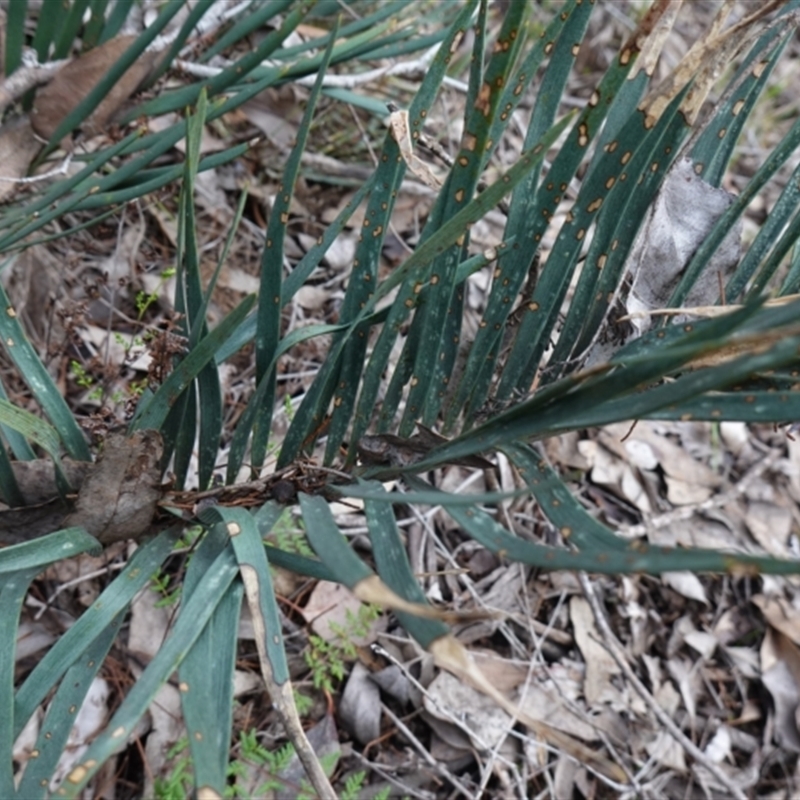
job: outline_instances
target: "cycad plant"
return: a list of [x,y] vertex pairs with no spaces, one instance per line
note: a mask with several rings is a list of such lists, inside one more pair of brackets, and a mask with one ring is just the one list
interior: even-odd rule
[[[139,396],[123,434],[109,434],[94,469],[74,467],[93,458],[85,434],[1,289],[0,333],[9,359],[27,385],[36,413],[0,397],[0,494],[11,509],[0,516],[0,530],[38,529],[43,536],[0,549],[0,676],[0,796],[45,797],[77,708],[113,645],[132,599],[167,560],[186,530],[202,531],[189,560],[169,636],[56,793],[75,798],[129,738],[158,690],[177,671],[198,797],[225,793],[237,628],[244,593],[254,622],[262,676],[313,785],[320,796],[336,796],[305,738],[295,709],[270,565],[347,585],[358,598],[392,609],[408,632],[442,666],[493,697],[545,741],[589,765],[608,781],[626,782],[638,767],[618,751],[616,761],[517,711],[477,668],[448,626],[471,610],[433,608],[411,568],[397,522],[409,505],[440,506],[469,538],[509,561],[537,567],[610,573],[696,571],[795,574],[800,563],[738,552],[654,547],[619,536],[586,510],[535,444],[565,431],[640,419],[791,422],[800,409],[794,374],[800,345],[797,171],[743,257],[728,251],[750,200],[794,157],[800,126],[794,123],[735,200],[718,188],[743,130],[797,26],[797,1],[751,4],[732,22],[725,2],[711,27],[658,86],[651,77],[681,3],[655,0],[579,112],[563,113],[562,96],[595,5],[575,0],[559,4],[546,28],[535,30],[527,3],[505,3],[500,29],[489,34],[490,3],[427,4],[426,30],[411,22],[419,3],[352,4],[355,21],[337,19],[340,2],[273,2],[237,5],[232,19],[217,19],[192,53],[199,79],[156,93],[118,118],[117,140],[76,156],[82,168],[9,201],[0,214],[0,249],[8,266],[29,245],[97,224],[125,204],[168,185],[180,185],[172,329],[150,339],[164,367]],[[248,142],[205,156],[200,144],[205,127],[269,87],[311,75],[314,83],[266,225],[258,290],[211,328],[207,314],[219,269],[203,282],[194,197],[197,174],[244,156]],[[327,75],[425,48],[436,48],[406,110],[394,110],[372,174],[290,271],[284,249],[292,199],[319,99],[354,103],[382,117],[388,109],[354,90],[326,86]],[[12,678],[20,609],[36,576],[52,563],[130,537],[139,543],[124,569],[16,687]],[[378,269],[400,183],[408,172],[430,179],[415,147],[465,34],[472,39],[461,142],[429,214],[412,253],[387,275]],[[77,34],[87,50],[114,39],[135,4],[73,1],[52,15],[27,16],[26,3],[10,3],[5,36],[5,73],[18,70],[27,34],[41,61],[67,56]],[[223,3],[171,1],[62,118],[55,121],[37,164],[86,122],[174,15],[186,14],[177,32],[152,61],[148,87],[169,71],[197,27]],[[452,463],[491,472],[500,453],[558,533],[559,544],[535,543],[504,526],[495,511],[504,494],[452,494],[436,486],[436,468]],[[362,203],[363,222],[338,320],[285,332],[281,315]],[[274,435],[280,361],[294,348],[319,336],[327,343],[324,359],[279,439]],[[225,429],[219,368],[253,342],[255,387],[230,434],[224,481],[213,482]],[[35,446],[53,460],[57,496],[45,522],[30,523],[18,463],[35,458]],[[289,503],[297,506],[316,558],[296,555],[263,542]],[[536,97],[519,157],[498,174],[496,154],[517,108],[532,86]],[[352,547],[339,528],[331,505],[344,499],[361,505],[372,549],[369,558]],[[45,698],[50,706],[21,779],[11,769],[13,742]],[[483,253],[470,244],[470,229],[500,205],[506,220],[502,243]],[[475,333],[467,335],[465,291],[476,273],[492,275]],[[148,132],[134,122],[185,109],[187,114],[166,130]],[[290,45],[287,38],[303,22],[321,35]],[[696,210],[687,223],[664,219],[672,204]],[[185,138],[183,164],[161,158]],[[271,471],[262,470],[271,452],[279,453]]]

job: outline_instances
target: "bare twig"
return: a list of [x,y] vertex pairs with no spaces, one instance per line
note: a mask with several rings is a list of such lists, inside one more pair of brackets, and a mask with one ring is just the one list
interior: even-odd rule
[[422,757],[438,774],[449,782],[467,798],[473,798],[473,793],[469,790],[448,770],[444,767],[434,758],[405,724],[383,703],[381,703],[382,710],[391,721]]
[[0,115],[4,112],[6,108],[22,96],[28,91],[36,86],[49,82],[53,77],[65,64],[69,63],[70,59],[65,59],[41,64],[34,58],[16,71],[0,83]]
[[262,676],[275,708],[314,789],[322,800],[337,800],[337,796],[321,764],[307,738],[298,714],[290,681],[279,683],[275,680],[269,656],[266,649],[267,631],[259,600],[260,590],[253,568],[242,568],[242,576],[256,634],[256,641]]

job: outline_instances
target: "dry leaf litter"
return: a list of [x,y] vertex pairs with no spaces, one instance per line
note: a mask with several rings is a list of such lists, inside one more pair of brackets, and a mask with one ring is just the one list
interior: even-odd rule
[[[529,714],[610,755],[631,771],[632,788],[615,787],[564,755],[551,755],[490,700],[436,667],[389,614],[380,615],[351,640],[356,649],[334,696],[315,690],[303,654],[310,633],[334,644],[362,606],[345,589],[279,572],[276,578],[294,687],[314,700],[305,718],[317,754],[339,750],[338,775],[369,769],[371,787],[413,797],[525,797],[534,786],[541,797],[730,797],[787,798],[799,794],[800,598],[797,578],[673,574],[616,578],[543,573],[503,562],[470,540],[438,509],[416,507],[402,523],[412,565],[431,601],[503,613],[500,617],[455,627],[489,680]],[[714,547],[797,558],[800,445],[790,432],[757,425],[641,422],[568,434],[545,442],[544,452],[589,510],[620,533],[657,545]],[[171,187],[136,202],[90,229],[24,251],[1,277],[33,341],[76,412],[100,436],[123,415],[132,382],[154,380],[154,341],[168,341],[172,323],[172,279],[164,273],[173,261],[177,233],[175,191]],[[238,193],[247,186],[251,198],[209,309],[212,324],[256,287],[264,226],[307,90],[296,84],[264,93],[204,133],[203,153],[261,134],[260,143],[237,163],[198,175],[197,214],[206,279],[221,253]],[[353,194],[346,182],[365,178],[381,128],[351,109],[365,135],[344,157],[341,108],[323,105],[291,211],[286,256],[289,271]],[[23,679],[58,635],[69,627],[123,565],[135,545],[117,541],[99,558],[82,557],[50,568],[36,583],[25,605],[17,655],[17,679]],[[135,600],[126,629],[77,717],[68,751],[75,760],[167,636],[172,616],[150,589]],[[176,688],[166,684],[137,730],[142,752],[126,751],[107,765],[96,784],[95,797],[130,797],[137,780],[151,797],[154,779],[175,767],[168,752],[183,733]],[[28,125],[47,134],[74,105],[115,57],[99,49],[80,73],[87,85],[75,85],[66,66],[51,83],[50,94],[65,98],[65,109],[38,102],[31,119],[1,128],[0,157],[5,177],[23,177],[36,153]],[[319,321],[336,322],[363,210],[356,213],[315,274],[284,311],[284,332]],[[445,167],[420,151],[401,189],[383,256],[386,271],[402,260],[417,239]],[[581,106],[620,39],[628,33],[636,3],[606,3],[593,20],[564,102]],[[267,748],[284,739],[259,678],[247,612],[243,612],[236,675],[235,730],[258,729]],[[779,135],[776,107],[797,106],[796,97],[780,97],[750,128],[728,188],[738,191]],[[287,405],[296,403],[325,356],[325,340],[313,339],[295,348],[280,365],[279,380]],[[247,349],[223,367],[227,431],[233,428],[252,391],[252,353]],[[560,538],[530,499],[503,502],[496,518],[525,537],[552,544]],[[452,152],[463,96],[452,86],[442,93],[428,131]],[[707,23],[713,4],[697,2],[680,21],[658,69],[668,72],[693,38],[693,26]],[[102,129],[142,80],[136,73],[86,125],[82,147],[88,151],[105,141]],[[448,491],[485,491],[481,473],[449,466],[437,478]],[[358,549],[369,551],[358,502],[338,507],[337,519]],[[495,211],[472,231],[477,247],[499,242],[504,217]],[[367,87],[388,100],[414,87],[408,78],[382,77]],[[3,376],[13,402],[32,410],[32,402],[3,355]],[[16,743],[15,760],[28,759],[42,715],[36,714]],[[482,275],[470,281],[467,301],[476,320],[488,285]],[[796,82],[797,44],[792,42],[778,82]],[[509,492],[521,484],[501,455],[498,488]],[[745,242],[771,201],[761,197],[744,223]],[[637,277],[634,294],[650,309],[663,302]],[[498,150],[497,165],[511,164],[520,144],[512,138]],[[299,783],[303,772],[292,762],[280,777],[290,786]],[[3,197],[20,197],[27,185],[2,182]],[[267,777],[252,765],[247,779],[253,790]],[[516,131],[521,142],[530,103],[522,106]],[[68,79],[78,95],[71,101],[57,86]],[[147,121],[153,131],[173,124],[167,117]],[[92,384],[82,386],[71,363],[77,362]],[[136,306],[141,292],[150,299],[144,316]],[[84,218],[71,213],[59,224],[78,225]]]

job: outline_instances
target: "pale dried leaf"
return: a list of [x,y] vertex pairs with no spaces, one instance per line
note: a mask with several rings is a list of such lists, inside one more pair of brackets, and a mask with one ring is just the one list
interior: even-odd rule
[[484,752],[493,748],[509,733],[511,722],[509,715],[491,699],[448,672],[441,671],[429,687],[423,701],[428,713],[446,722],[451,722],[454,716],[469,730],[473,746]]
[[666,731],[661,731],[657,735],[654,741],[646,745],[646,749],[649,755],[662,765],[672,770],[682,773],[686,772],[685,752],[679,743]]
[[296,95],[297,89],[289,84],[278,89],[268,88],[241,106],[239,113],[243,114],[253,125],[262,131],[271,143],[281,151],[288,151],[292,146],[296,138],[298,125],[302,117],[302,109],[299,99]]
[[702,689],[702,679],[696,663],[682,658],[671,658],[666,661],[667,670],[677,685],[685,707],[692,721],[696,718],[697,710],[697,701]]
[[170,752],[181,737],[186,735],[181,708],[181,691],[175,686],[167,682],[160,687],[148,710],[151,721],[151,726],[145,745],[145,757],[148,767],[144,793],[145,797],[156,797],[152,782],[155,778],[169,775],[173,769],[176,756],[169,757]]
[[109,715],[108,703],[111,693],[108,683],[100,677],[94,677],[82,704],[75,717],[67,742],[51,777],[49,787],[51,792],[55,792],[57,788],[81,758],[94,738],[101,729]]
[[796,608],[792,603],[783,596],[758,594],[752,597],[752,601],[761,611],[768,623],[774,628],[788,638],[796,645],[800,646],[800,609]]
[[708,601],[705,590],[701,582],[695,573],[684,571],[677,572],[666,572],[662,574],[662,580],[669,586],[677,592],[687,598],[701,602],[708,605]]
[[750,502],[745,517],[746,525],[758,543],[771,555],[783,558],[794,556],[787,545],[793,525],[793,516],[789,509],[772,503],[758,502]]
[[39,735],[41,723],[44,717],[44,711],[42,707],[38,706],[27,722],[22,730],[14,742],[12,753],[13,759],[16,763],[24,766],[33,754],[37,739]]
[[711,761],[715,763],[720,763],[732,756],[732,742],[729,728],[725,725],[720,725],[717,731],[707,745],[704,751]]
[[148,587],[138,593],[131,605],[131,614],[128,637],[128,652],[134,657],[130,668],[141,671],[141,664],[147,664],[156,655],[167,635],[174,610],[157,604],[161,598],[159,593]]
[[380,703],[380,692],[378,687],[372,680],[368,669],[361,662],[356,662],[351,671],[343,692],[338,710],[341,722],[355,737],[358,741],[365,745],[379,737],[380,733],[381,710]]
[[701,631],[691,631],[684,638],[686,643],[700,654],[703,660],[709,660],[718,646],[717,638],[711,634]]
[[121,235],[117,240],[117,244],[112,254],[98,263],[97,268],[102,273],[106,273],[110,282],[117,286],[123,285],[134,276],[136,259],[145,233],[145,219],[140,215],[136,222],[129,221]]
[[441,180],[413,151],[413,144],[409,124],[408,110],[399,110],[389,114],[389,126],[393,137],[397,143],[402,157],[411,172],[426,185],[437,191],[441,186]]
[[797,723],[797,713],[800,706],[800,687],[790,666],[781,656],[787,650],[786,643],[792,644],[779,632],[769,629],[761,647],[762,674],[761,681],[773,699],[775,720],[774,736],[780,746],[793,752],[800,752],[800,734]]
[[620,669],[613,657],[602,644],[602,638],[596,626],[590,605],[584,598],[575,596],[570,599],[570,617],[575,633],[575,639],[586,664],[586,673],[584,683],[584,691],[587,703],[591,707],[604,702],[618,702],[620,698],[619,693],[612,684],[612,678],[620,673]]

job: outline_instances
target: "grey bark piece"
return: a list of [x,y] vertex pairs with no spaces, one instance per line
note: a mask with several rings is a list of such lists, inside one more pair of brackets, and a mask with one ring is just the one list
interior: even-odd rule
[[[627,270],[633,277],[633,285],[626,305],[629,313],[665,308],[693,255],[703,243],[721,216],[735,200],[735,196],[723,189],[710,185],[699,176],[691,159],[686,156],[676,162],[667,175],[655,201],[648,213],[630,255]],[[740,259],[742,224],[740,218],[711,257],[683,303],[686,307],[715,305],[720,297],[720,278],[724,284],[735,269]],[[654,318],[647,317],[632,321],[640,336],[652,327]],[[685,321],[686,316],[674,318],[676,322]]]
[[[627,296],[623,294],[624,314],[635,315],[628,322],[607,326],[587,354],[585,366],[589,367],[608,361],[621,347],[650,330],[662,318],[648,313],[667,307],[670,299],[692,257],[703,243],[719,219],[734,201],[735,196],[706,182],[696,173],[694,161],[687,157],[677,160],[666,176],[655,200],[649,208],[627,260],[623,276],[632,283]],[[712,306],[720,299],[720,284],[724,285],[739,263],[741,251],[742,221],[738,219],[711,257],[683,303],[685,307]],[[689,319],[691,315],[675,315],[669,321],[679,324]],[[647,312],[642,316],[635,316],[640,312]]]

